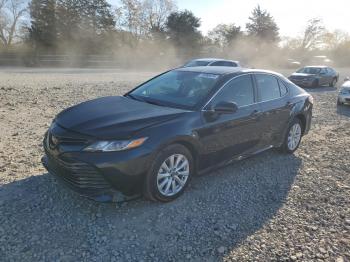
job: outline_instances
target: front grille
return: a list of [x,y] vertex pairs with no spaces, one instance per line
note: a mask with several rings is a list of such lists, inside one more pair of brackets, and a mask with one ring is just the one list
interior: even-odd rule
[[72,189],[77,192],[83,195],[92,196],[96,196],[111,190],[110,186],[103,177],[98,171],[95,167],[83,162],[73,159],[66,159],[54,157],[47,154],[47,166],[48,170],[55,175]]
[[48,141],[51,147],[52,146],[57,146],[58,144],[69,145],[84,145],[88,144],[89,140],[82,138],[66,137],[54,135],[50,132],[48,132],[47,136],[49,140]]
[[87,144],[88,142],[89,141],[85,139],[81,139],[66,137],[57,137],[58,141],[58,143],[63,144]]

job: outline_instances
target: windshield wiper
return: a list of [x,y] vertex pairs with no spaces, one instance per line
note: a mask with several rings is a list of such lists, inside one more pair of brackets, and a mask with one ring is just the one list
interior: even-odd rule
[[141,102],[145,102],[146,101],[142,99],[142,98],[134,96],[135,95],[127,94],[126,97],[128,97],[134,100],[141,101]]
[[145,99],[143,101],[150,104],[161,106],[166,106],[164,104],[157,101],[147,99],[143,98]]
[[142,97],[141,99],[141,97],[129,94],[126,95],[126,96],[131,98],[132,99],[143,102],[156,105],[161,106],[165,106],[164,104],[153,100],[147,99],[146,97]]

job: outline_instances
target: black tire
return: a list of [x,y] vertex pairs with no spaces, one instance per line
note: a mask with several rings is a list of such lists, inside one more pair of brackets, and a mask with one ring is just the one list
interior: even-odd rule
[[337,79],[335,78],[334,77],[330,83],[329,82],[329,87],[336,87]]
[[[145,179],[144,184],[143,194],[146,199],[153,201],[168,202],[172,201],[180,196],[184,191],[188,185],[191,179],[194,172],[194,164],[193,157],[191,153],[185,146],[178,144],[174,144],[169,146],[168,146],[159,152],[155,158],[150,170],[147,174]],[[186,157],[188,161],[189,165],[189,174],[185,184],[180,191],[175,194],[171,196],[167,196],[161,193],[159,189],[158,190],[157,179],[158,173],[160,169],[162,164],[171,156],[176,154],[180,154]]]
[[317,88],[319,86],[319,82],[318,79],[315,79],[312,83],[312,87],[315,88]]
[[[297,118],[295,118],[290,124],[286,133],[283,143],[279,149],[282,153],[292,154],[293,153],[297,150],[300,144],[302,138],[303,132],[302,132],[304,127],[303,126],[302,122]],[[292,127],[297,124],[300,126],[301,130],[300,138],[298,143],[297,144],[295,148],[291,149],[289,148],[288,143],[288,137]]]
[[337,103],[337,105],[341,105],[344,104],[340,102],[338,98]]

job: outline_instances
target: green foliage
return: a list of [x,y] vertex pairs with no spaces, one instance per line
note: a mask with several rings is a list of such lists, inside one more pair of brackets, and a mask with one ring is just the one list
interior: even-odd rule
[[279,41],[279,29],[273,18],[267,11],[268,10],[262,10],[259,5],[253,10],[251,18],[250,16],[249,18],[250,22],[246,24],[247,31],[249,35],[265,41],[275,42]]
[[69,48],[77,44],[82,51],[96,52],[100,48],[100,44],[107,33],[111,33],[115,27],[115,23],[110,4],[105,0],[33,0],[30,4],[31,26],[29,30],[30,39],[36,49],[47,51],[57,50],[63,46]]
[[200,19],[195,16],[191,11],[185,10],[186,11],[175,12],[171,13],[168,18],[166,24],[166,28],[169,38],[173,41],[175,45],[182,47],[194,48],[198,47],[199,42],[202,36],[198,29],[200,26]]
[[55,14],[56,8],[56,0],[32,0],[29,6],[31,19],[31,26],[29,29],[29,37],[31,41],[35,46],[36,48],[40,48],[51,49],[55,47],[57,39]]
[[234,24],[219,24],[212,30],[208,33],[208,37],[212,40],[214,44],[217,44],[224,47],[224,46],[228,46],[233,41],[239,37],[242,36],[243,32],[241,31],[241,27]]

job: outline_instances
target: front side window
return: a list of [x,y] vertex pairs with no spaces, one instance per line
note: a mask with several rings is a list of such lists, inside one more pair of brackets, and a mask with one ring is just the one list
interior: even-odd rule
[[211,104],[214,105],[221,102],[235,102],[239,106],[244,106],[249,105],[254,103],[254,90],[251,75],[238,76],[240,77],[235,78],[225,85],[222,89],[213,99]]
[[320,68],[316,67],[304,67],[306,68],[302,68],[297,71],[297,73],[313,74],[319,74],[321,70]]
[[256,74],[257,87],[260,100],[261,102],[275,99],[280,98],[280,90],[279,85],[277,80],[274,76],[270,75],[262,74]]
[[208,96],[208,95],[213,89],[221,75],[197,72],[181,71],[170,71],[155,78],[143,84],[133,91],[128,94],[132,98],[146,102],[159,104],[165,106],[171,106],[188,109],[192,109],[199,103]]

